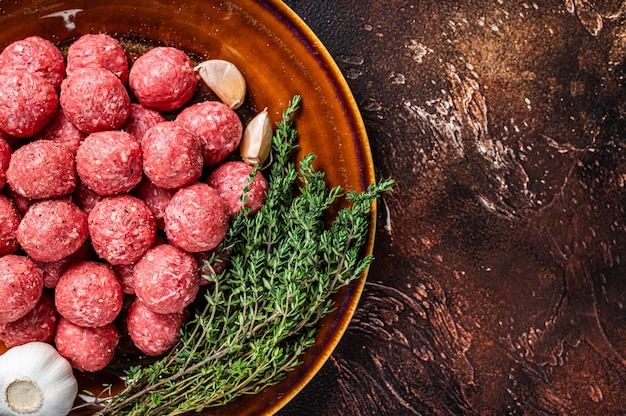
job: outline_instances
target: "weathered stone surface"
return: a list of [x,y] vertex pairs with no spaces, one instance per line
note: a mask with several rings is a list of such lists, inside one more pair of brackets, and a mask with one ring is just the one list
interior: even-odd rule
[[555,0],[531,2],[503,0],[440,1],[286,0],[313,29],[337,61],[360,106],[367,127],[378,177],[394,177],[397,187],[380,202],[375,261],[359,308],[343,340],[321,372],[280,414],[333,415],[495,415],[512,414],[617,415],[626,413],[626,179],[625,100],[626,2],[602,0]]

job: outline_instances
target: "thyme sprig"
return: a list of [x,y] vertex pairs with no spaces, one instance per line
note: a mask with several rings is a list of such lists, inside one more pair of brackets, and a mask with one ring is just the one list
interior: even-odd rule
[[[291,155],[297,147],[297,135],[292,118],[300,106],[300,97],[296,95],[284,111],[273,138],[273,157],[265,206],[253,216],[246,209],[233,219],[226,236],[218,251],[232,253],[229,267],[219,275],[213,273],[204,277],[212,282],[204,296],[204,304],[182,330],[180,342],[169,355],[148,366],[131,368],[128,372],[127,388],[108,402],[100,404],[99,415],[176,415],[224,404],[242,395],[255,393],[281,380],[288,371],[299,365],[302,353],[316,341],[314,337],[319,320],[333,309],[333,295],[341,287],[360,277],[373,260],[373,256],[362,256],[362,249],[367,240],[371,205],[378,197],[393,186],[390,179],[373,184],[364,192],[345,191],[339,187],[329,188],[326,183],[324,173],[313,169],[314,154],[305,155],[296,167]],[[328,210],[339,205],[338,211],[329,223]],[[219,261],[217,257],[207,261]]]

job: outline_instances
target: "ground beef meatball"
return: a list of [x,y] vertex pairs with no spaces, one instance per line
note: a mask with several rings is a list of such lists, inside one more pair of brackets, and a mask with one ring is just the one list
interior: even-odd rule
[[130,98],[127,91],[121,81],[111,72],[102,68],[83,68],[75,71],[64,80],[61,86],[60,99],[59,99],[61,107],[68,119],[80,130],[88,134],[93,132],[117,129],[124,124],[130,113]]
[[35,73],[46,79],[58,90],[65,75],[65,62],[62,53],[53,43],[48,40],[38,36],[32,36],[14,42],[8,45],[0,54],[0,69],[26,70]]
[[156,221],[157,229],[164,230],[164,216],[165,210],[171,199],[177,190],[173,189],[167,189],[159,187],[154,184],[148,179],[144,178],[139,185],[132,193],[144,201],[150,209]]
[[88,239],[76,252],[60,260],[53,262],[45,262],[35,261],[36,265],[43,271],[44,283],[44,287],[50,289],[54,289],[62,275],[70,266],[94,257],[94,254]]
[[4,187],[6,183],[6,171],[9,166],[12,153],[12,149],[8,143],[4,138],[0,137],[0,188]]
[[162,244],[152,248],[135,264],[133,277],[136,295],[152,312],[163,314],[179,313],[193,301],[199,289],[200,284],[197,265],[193,256],[169,244]]
[[101,327],[113,322],[121,310],[123,301],[123,294],[122,285],[117,275],[109,265],[93,261],[84,261],[71,266],[63,273],[55,289],[55,306],[60,315],[76,325],[90,328]]
[[13,322],[23,317],[35,307],[43,292],[43,276],[42,272],[31,259],[25,256],[12,254],[8,254],[0,258],[0,293],[0,323]]
[[176,117],[176,121],[180,123],[186,128],[199,137],[201,142],[204,161],[204,164],[208,166],[214,165],[222,161],[239,146],[243,132],[243,127],[241,121],[236,113],[223,103],[216,101],[204,101],[187,107]]
[[28,198],[22,196],[17,193],[10,187],[6,187],[4,190],[5,194],[11,199],[18,212],[23,216],[30,207],[37,200],[32,200]]
[[129,66],[127,57],[124,50],[119,41],[107,34],[99,33],[97,34],[84,34],[69,46],[67,54],[67,74],[70,75],[78,69],[95,67],[107,69],[120,79],[124,85],[128,79]]
[[33,260],[45,262],[55,262],[74,253],[85,243],[89,235],[87,216],[84,212],[68,199],[53,199],[35,202],[28,210],[23,217],[18,227],[16,234],[17,239],[21,246]]
[[165,231],[169,242],[174,245],[191,253],[212,250],[221,242],[226,233],[229,220],[227,205],[215,189],[204,183],[197,183],[180,190],[173,196],[165,211]]
[[54,87],[48,80],[37,74],[22,70],[5,70],[0,73],[0,129],[13,136],[23,138],[31,136],[42,130],[53,119],[58,107],[57,93]]
[[71,194],[76,186],[76,172],[73,154],[62,144],[47,140],[38,140],[26,144],[17,149],[12,156],[6,173],[7,181],[14,191],[24,197],[31,199],[43,199],[59,197]]
[[8,348],[36,341],[49,343],[53,341],[59,316],[54,306],[53,296],[45,291],[33,309],[20,319],[12,322],[0,324],[0,339]]
[[76,128],[66,116],[60,108],[56,113],[52,121],[40,132],[34,137],[37,140],[51,140],[62,144],[75,156],[78,148],[87,135]]
[[127,120],[122,129],[135,137],[141,143],[147,130],[158,123],[166,121],[166,119],[162,114],[157,111],[146,108],[140,104],[132,103],[131,106],[131,111]]
[[184,313],[160,314],[153,312],[142,303],[139,299],[135,299],[129,308],[126,322],[129,335],[136,347],[145,354],[151,356],[158,356],[164,354],[174,346],[178,340],[180,335],[180,331],[184,318]]
[[106,196],[128,192],[141,182],[143,166],[141,144],[131,135],[122,131],[103,131],[90,134],[79,147],[76,156],[76,169],[79,177],[83,184],[102,196]]
[[143,106],[154,110],[167,112],[178,109],[192,97],[198,84],[199,76],[194,70],[191,60],[183,51],[172,47],[155,47],[138,58],[130,68],[129,79],[129,87]]
[[134,264],[118,264],[112,266],[114,270],[120,279],[122,286],[123,293],[131,295],[135,295],[133,275]]
[[242,208],[242,197],[244,189],[248,187],[245,197],[246,201],[243,206],[250,209],[250,213],[254,213],[258,211],[265,202],[268,183],[260,171],[257,171],[251,184],[249,184],[251,174],[253,167],[242,161],[232,161],[221,164],[207,179],[208,184],[217,190],[226,203],[231,217],[237,214]]
[[0,256],[18,251],[19,245],[16,237],[16,233],[20,223],[21,219],[17,209],[10,198],[4,195],[0,194]]
[[146,176],[158,187],[169,189],[176,189],[191,185],[202,175],[203,162],[200,141],[195,135],[176,122],[166,121],[151,127],[146,133],[141,144],[143,152],[143,169]]
[[105,197],[92,190],[88,187],[78,178],[76,187],[72,195],[73,200],[85,213],[89,214],[95,205]]
[[119,332],[113,323],[105,326],[96,328],[86,328],[75,325],[65,318],[61,317],[58,322],[55,338],[55,345],[60,355],[67,359],[74,368],[84,371],[93,372],[104,369],[111,361],[115,353],[119,340]]
[[144,201],[128,194],[106,197],[95,205],[89,215],[89,230],[93,248],[101,258],[112,264],[131,264],[138,260],[154,244],[156,232],[156,224],[152,213]]

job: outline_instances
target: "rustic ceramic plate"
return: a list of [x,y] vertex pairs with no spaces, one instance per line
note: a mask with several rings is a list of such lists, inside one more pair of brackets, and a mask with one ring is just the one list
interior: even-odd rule
[[[129,49],[137,53],[157,44],[180,47],[198,59],[220,58],[232,61],[240,68],[248,82],[248,112],[268,107],[274,121],[278,121],[284,108],[295,94],[303,96],[303,106],[296,119],[302,153],[315,152],[318,156],[318,167],[326,172],[329,184],[359,191],[374,181],[373,165],[365,130],[357,108],[347,85],[332,58],[309,28],[284,4],[277,0],[238,0],[228,1],[206,0],[61,0],[53,2],[45,0],[29,0],[16,2],[0,1],[0,49],[16,40],[33,35],[42,36],[62,46],[86,33],[108,33],[122,40]],[[301,366],[287,375],[284,381],[256,395],[242,398],[225,407],[212,409],[202,414],[255,415],[275,413],[303,388],[324,363],[340,339],[358,302],[366,276],[336,295],[336,311],[322,321],[315,346],[306,352]],[[372,253],[375,212],[373,212],[367,253]],[[92,377],[98,383],[106,375],[97,373]],[[196,99],[206,98],[207,91],[202,91]],[[80,377],[82,383],[87,383],[85,377]]]

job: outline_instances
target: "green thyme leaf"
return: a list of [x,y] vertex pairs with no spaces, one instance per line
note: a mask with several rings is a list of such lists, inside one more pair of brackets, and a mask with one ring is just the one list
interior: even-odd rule
[[[391,179],[372,185],[364,192],[344,191],[340,187],[328,188],[323,173],[313,168],[314,154],[305,155],[297,166],[291,159],[297,146],[297,136],[293,118],[300,106],[300,97],[296,95],[284,111],[282,120],[277,125],[272,145],[273,156],[265,205],[253,216],[246,209],[234,218],[218,251],[231,253],[230,266],[220,275],[211,274],[203,277],[211,282],[206,289],[204,305],[182,329],[180,341],[169,355],[148,366],[131,368],[128,372],[127,388],[110,401],[100,404],[99,415],[177,415],[227,403],[242,395],[257,393],[265,387],[279,382],[287,372],[299,365],[302,353],[313,344],[318,321],[334,309],[333,295],[341,287],[360,277],[374,258],[361,255],[370,229],[370,212],[373,202],[394,185]],[[342,206],[329,224],[329,208]]]

